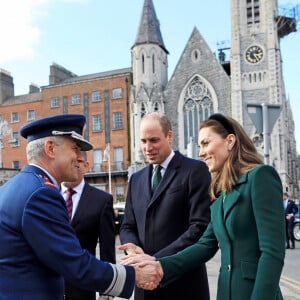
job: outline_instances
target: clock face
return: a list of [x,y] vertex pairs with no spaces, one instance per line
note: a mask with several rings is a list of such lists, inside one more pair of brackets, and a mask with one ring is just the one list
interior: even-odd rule
[[262,48],[256,45],[252,45],[254,46],[250,46],[246,51],[246,52],[245,56],[247,61],[251,63],[257,63],[262,60],[263,56],[263,52]]

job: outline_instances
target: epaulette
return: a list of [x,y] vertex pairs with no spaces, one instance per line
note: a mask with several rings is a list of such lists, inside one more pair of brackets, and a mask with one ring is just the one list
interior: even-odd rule
[[47,186],[57,188],[56,185],[51,182],[50,181],[48,177],[46,176],[41,176],[44,181],[44,184]]

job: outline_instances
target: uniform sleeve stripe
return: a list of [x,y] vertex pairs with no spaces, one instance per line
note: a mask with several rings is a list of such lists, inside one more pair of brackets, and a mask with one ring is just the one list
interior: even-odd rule
[[124,266],[120,265],[118,265],[110,264],[113,269],[114,275],[113,279],[110,285],[104,293],[104,294],[114,296],[119,296],[122,292],[124,288],[124,286],[126,282],[126,270]]

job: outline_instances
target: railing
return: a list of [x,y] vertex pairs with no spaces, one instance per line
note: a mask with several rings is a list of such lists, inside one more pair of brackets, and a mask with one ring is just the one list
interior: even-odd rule
[[[98,163],[94,164],[90,170],[90,172],[101,172],[105,173],[109,172],[109,166],[107,162],[103,162],[105,163]],[[110,167],[110,171],[113,173],[114,172],[123,171],[127,171],[128,167],[128,165],[123,162],[113,162],[115,163],[111,163]]]

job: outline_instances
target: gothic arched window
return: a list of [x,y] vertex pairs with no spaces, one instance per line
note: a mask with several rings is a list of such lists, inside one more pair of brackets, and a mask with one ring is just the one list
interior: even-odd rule
[[154,75],[155,71],[155,57],[153,53],[152,58],[152,72]]
[[145,58],[143,53],[142,55],[142,72],[144,75],[145,71]]
[[144,103],[142,101],[140,111],[141,119],[146,113],[146,111]]
[[207,86],[203,83],[197,75],[190,83],[187,88],[184,97],[183,116],[184,114],[184,147],[187,148],[187,145],[190,140],[190,137],[193,137],[193,139],[196,143],[198,140],[198,136],[199,126],[201,122],[209,117],[213,112],[213,104],[211,94]]

